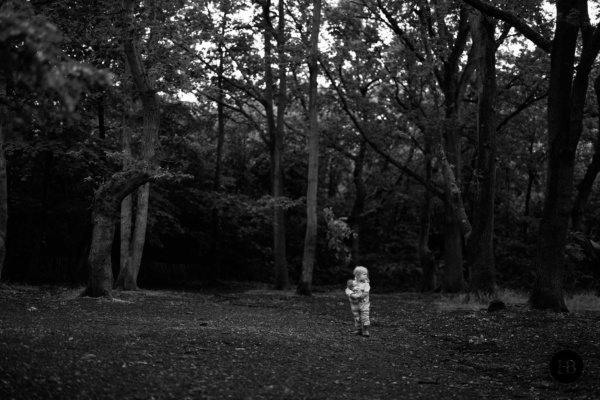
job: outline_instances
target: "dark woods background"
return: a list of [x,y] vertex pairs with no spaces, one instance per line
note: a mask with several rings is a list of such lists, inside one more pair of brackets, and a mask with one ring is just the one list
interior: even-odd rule
[[[177,180],[159,180],[151,185],[146,241],[138,285],[181,285],[222,280],[273,282],[273,206],[284,207],[287,269],[292,284],[300,279],[306,227],[307,126],[307,72],[305,61],[309,8],[301,1],[286,2],[286,42],[278,56],[284,61],[288,73],[282,166],[285,198],[273,199],[269,135],[266,129],[262,2],[228,1],[219,2],[154,0],[136,3],[134,14],[140,52],[160,100],[160,125],[156,159],[159,165],[184,178]],[[423,223],[424,186],[412,175],[427,176],[426,133],[450,122],[457,133],[461,159],[458,174],[467,213],[472,218],[480,177],[477,170],[478,94],[474,71],[469,69],[471,40],[467,34],[454,80],[461,88],[455,115],[444,121],[440,119],[443,91],[436,92],[434,67],[449,62],[450,45],[461,36],[460,18],[466,7],[461,1],[442,2],[448,20],[427,25],[426,2],[375,2],[368,1],[325,4],[321,62],[330,74],[321,73],[319,107],[320,136],[317,251],[313,281],[314,285],[343,285],[356,263],[369,267],[373,288],[420,290],[422,273],[418,245]],[[3,96],[15,99],[11,115],[3,121],[8,191],[8,223],[3,281],[80,284],[87,280],[94,192],[124,165],[123,135],[131,132],[133,157],[140,153],[143,119],[142,103],[123,56],[119,22],[120,2],[60,0],[53,1],[11,2],[21,13],[8,15],[7,2],[1,12],[35,30],[52,23],[61,38],[38,37],[39,46],[60,52],[56,62],[78,61],[94,68],[95,78],[88,81],[76,105],[67,112],[55,93],[40,83],[5,89]],[[496,28],[497,121],[494,250],[497,285],[528,290],[533,283],[539,220],[542,214],[547,157],[546,115],[550,57],[500,22]],[[600,240],[600,199],[596,183],[583,210],[584,227],[568,231],[564,284],[567,291],[592,290],[595,264],[585,240]],[[576,156],[574,184],[581,182],[598,146],[598,103],[591,85],[583,116],[583,132]],[[428,245],[435,259],[437,282],[443,281],[445,212],[442,200],[432,197]],[[551,38],[553,23],[538,2],[528,1],[518,11]],[[17,46],[29,39],[25,27],[21,36],[0,35],[1,46]],[[119,273],[119,233],[117,229],[112,254],[114,277]],[[442,187],[439,165],[433,161],[430,181]],[[429,46],[428,60],[417,58],[426,42]],[[384,24],[377,3],[391,14]],[[186,102],[183,93],[193,93],[198,101]],[[595,64],[589,79],[594,82],[598,72]],[[12,29],[5,21],[0,33]]]

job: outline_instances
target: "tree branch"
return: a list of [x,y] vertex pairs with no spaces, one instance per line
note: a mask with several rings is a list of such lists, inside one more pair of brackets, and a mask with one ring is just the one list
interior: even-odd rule
[[443,200],[444,198],[444,193],[438,188],[418,174],[400,163],[388,154],[379,148],[379,147],[366,133],[363,128],[361,123],[357,120],[356,116],[352,113],[344,95],[326,65],[320,62],[323,69],[328,78],[338,95],[338,98],[345,112],[351,120],[356,129],[368,144],[379,154],[386,159],[389,163],[393,165],[421,184],[435,195]]
[[551,54],[551,41],[542,36],[539,32],[535,31],[527,22],[512,12],[508,11],[502,10],[482,0],[462,0],[467,4],[475,8],[485,14],[499,19],[510,24],[518,31],[544,51]]

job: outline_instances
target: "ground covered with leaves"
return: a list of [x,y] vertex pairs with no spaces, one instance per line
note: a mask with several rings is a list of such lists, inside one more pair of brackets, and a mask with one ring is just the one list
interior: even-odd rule
[[[450,310],[440,306],[440,296],[409,293],[371,294],[373,326],[370,339],[354,335],[349,304],[341,290],[318,293],[311,297],[299,297],[291,293],[262,290],[228,291],[203,290],[195,291],[152,290],[116,294],[113,299],[80,298],[73,289],[14,286],[0,290],[0,399],[349,399],[444,399],[448,398],[475,399],[485,398],[600,399],[600,312],[551,313],[532,311],[523,306],[509,305],[507,309],[491,313],[486,310]],[[561,349],[573,349],[584,360],[584,374],[576,383],[566,385],[554,382],[548,367],[551,356]]]

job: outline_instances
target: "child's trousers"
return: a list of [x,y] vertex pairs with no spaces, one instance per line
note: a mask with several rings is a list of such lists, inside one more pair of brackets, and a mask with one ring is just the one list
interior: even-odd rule
[[351,303],[351,310],[353,314],[355,327],[366,326],[370,325],[369,315],[370,307],[370,302],[361,302],[357,303]]

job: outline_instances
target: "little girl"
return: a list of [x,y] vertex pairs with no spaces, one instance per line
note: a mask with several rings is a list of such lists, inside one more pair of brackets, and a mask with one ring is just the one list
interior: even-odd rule
[[366,337],[370,336],[368,329],[370,325],[369,316],[370,303],[369,298],[369,294],[370,288],[368,276],[368,271],[365,267],[357,266],[353,271],[355,279],[348,281],[348,286],[345,291],[345,292],[349,299],[351,306],[351,310],[354,317],[354,324],[356,328],[356,334],[361,334]]

